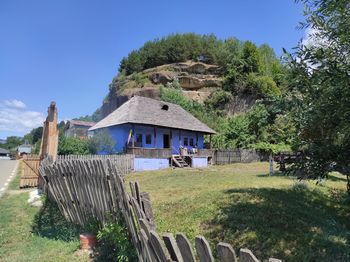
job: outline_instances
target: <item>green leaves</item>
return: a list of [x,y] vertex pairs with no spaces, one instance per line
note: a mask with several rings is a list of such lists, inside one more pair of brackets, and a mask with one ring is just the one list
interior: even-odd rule
[[81,155],[88,154],[90,153],[88,145],[88,141],[89,140],[72,137],[66,137],[62,136],[59,140],[58,150],[58,154],[61,155],[65,155],[74,154]]
[[350,125],[349,119],[350,113],[350,82],[349,78],[350,58],[350,35],[349,2],[345,0],[327,0],[307,1],[302,1],[308,8],[306,15],[306,24],[312,31],[306,44],[300,43],[295,55],[288,58],[292,76],[290,83],[290,90],[297,95],[293,97],[294,107],[291,112],[300,134],[298,148],[304,150],[305,156],[302,162],[295,166],[295,170],[302,170],[305,177],[326,176],[328,172],[336,167],[346,174],[350,174],[350,139],[349,135]]

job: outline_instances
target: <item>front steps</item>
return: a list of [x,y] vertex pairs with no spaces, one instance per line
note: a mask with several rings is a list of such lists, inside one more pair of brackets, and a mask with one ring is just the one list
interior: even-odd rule
[[172,162],[174,166],[182,168],[187,167],[189,167],[188,163],[186,162],[182,156],[178,155],[172,155]]

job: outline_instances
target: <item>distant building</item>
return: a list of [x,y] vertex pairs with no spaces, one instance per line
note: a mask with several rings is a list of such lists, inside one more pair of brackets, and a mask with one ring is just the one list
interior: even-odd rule
[[[135,170],[148,170],[166,168],[172,163],[179,167],[191,166],[192,167],[206,167],[212,151],[204,146],[204,136],[208,134],[209,138],[216,132],[200,121],[178,105],[149,98],[137,96],[135,96],[88,130],[94,134],[100,130],[107,130],[115,143],[115,151],[119,153],[130,153],[135,155],[135,161],[134,166]],[[102,154],[107,152],[98,152]]]
[[87,138],[88,136],[88,129],[95,125],[96,124],[95,122],[91,122],[78,120],[68,120],[65,126],[65,136],[68,137],[72,137]]
[[0,139],[0,144],[5,144],[6,143],[6,139]]
[[32,150],[32,145],[29,144],[28,141],[25,141],[25,143],[19,146],[18,145],[17,152],[19,156],[22,156],[26,154],[31,154]]
[[9,159],[10,157],[10,151],[6,149],[0,148],[0,159]]

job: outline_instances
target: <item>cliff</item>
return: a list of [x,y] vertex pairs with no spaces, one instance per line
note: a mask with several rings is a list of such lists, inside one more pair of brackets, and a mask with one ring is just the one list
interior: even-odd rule
[[[148,69],[141,72],[126,76],[122,74],[114,78],[110,85],[110,89],[108,94],[102,105],[102,117],[106,116],[120,106],[134,95],[138,95],[156,99],[160,99],[160,86],[166,86],[181,89],[185,97],[196,101],[203,102],[215,91],[221,89],[223,84],[222,70],[219,66],[207,64],[200,62],[188,61],[184,62],[164,65]],[[228,114],[233,114],[246,111],[255,103],[255,99],[244,95],[238,95],[233,97],[232,101],[227,106],[227,110]]]

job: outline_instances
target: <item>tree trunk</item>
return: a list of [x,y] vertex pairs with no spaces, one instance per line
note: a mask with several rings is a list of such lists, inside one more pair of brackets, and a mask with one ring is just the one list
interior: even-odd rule
[[270,153],[269,160],[269,176],[272,176],[273,174],[273,160],[272,153]]

